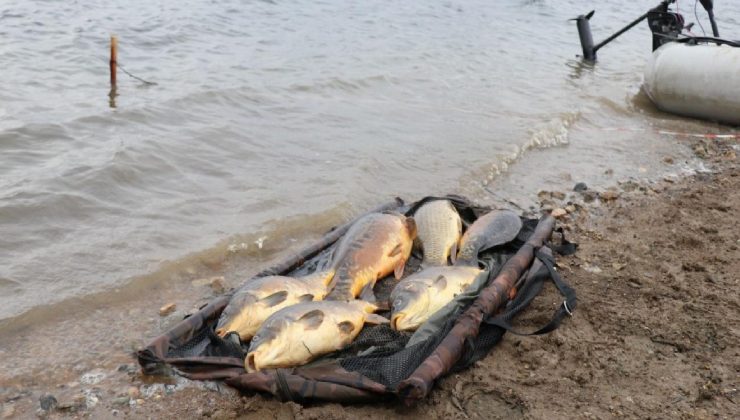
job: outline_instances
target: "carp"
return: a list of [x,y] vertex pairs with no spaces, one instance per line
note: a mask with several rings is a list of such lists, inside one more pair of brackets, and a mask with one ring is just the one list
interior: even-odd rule
[[245,284],[235,293],[222,313],[217,324],[216,334],[222,338],[232,331],[237,333],[242,341],[249,341],[264,321],[272,314],[283,308],[297,303],[322,300],[328,292],[327,284],[331,278],[326,272],[318,272],[302,278],[296,278],[281,276],[270,276],[253,279]]
[[408,277],[397,284],[390,296],[391,306],[391,313],[390,326],[394,329],[400,331],[415,330],[430,318],[429,317],[449,303],[459,294],[465,291],[475,280],[482,271],[476,267],[466,266],[444,266],[427,268]]
[[448,264],[448,257],[451,258],[453,265],[456,260],[458,244],[462,234],[462,221],[457,211],[449,200],[434,200],[424,204],[413,214],[417,227],[417,238],[423,251],[422,267],[437,266],[444,266]]
[[302,365],[322,355],[342,349],[351,343],[362,329],[365,323],[388,323],[387,319],[373,313],[378,307],[365,301],[354,300],[349,302],[325,301],[302,303],[285,308],[271,315],[263,324],[253,338],[245,359],[245,369],[250,372],[264,369],[292,367]]
[[479,252],[511,241],[516,238],[522,227],[522,222],[519,216],[515,212],[508,210],[493,210],[477,219],[466,231],[460,241],[460,250],[457,257],[456,265],[460,265],[477,266]]
[[416,234],[416,226],[413,219],[394,212],[373,213],[363,217],[353,224],[338,244],[332,257],[331,270],[335,273],[331,284],[333,288],[326,298],[328,300],[352,300],[359,296],[366,301],[375,301],[373,288],[377,280],[394,272],[397,279],[401,278],[405,264],[409,257]]

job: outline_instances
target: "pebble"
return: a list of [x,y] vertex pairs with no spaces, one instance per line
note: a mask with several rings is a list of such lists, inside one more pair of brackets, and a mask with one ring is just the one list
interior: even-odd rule
[[56,408],[58,404],[57,400],[53,395],[49,394],[43,394],[39,399],[40,406],[42,410],[46,411],[50,411]]
[[674,162],[674,161],[673,157],[669,156],[665,156],[667,157],[664,157],[663,162],[665,162],[667,164],[673,164]]
[[3,407],[2,416],[3,419],[7,419],[11,418],[14,414],[15,413],[15,409],[13,405],[8,404]]
[[92,371],[84,374],[80,377],[80,381],[82,384],[93,385],[97,384],[102,381],[106,377],[105,373],[98,371]]
[[599,194],[600,198],[605,201],[610,201],[615,200],[619,197],[619,193],[615,191],[608,190]]
[[138,387],[133,387],[133,386],[129,388],[127,392],[128,396],[132,399],[138,399],[141,394],[141,393]]
[[562,208],[557,208],[552,210],[551,215],[552,216],[556,218],[560,218],[563,217],[569,213],[564,209]]
[[159,311],[159,315],[162,316],[166,316],[173,312],[176,308],[176,304],[174,303],[168,303],[160,308]]
[[128,405],[130,400],[131,399],[127,396],[123,396],[125,397],[119,397],[115,398],[112,400],[112,404],[117,406],[122,405]]
[[226,288],[225,285],[224,277],[222,276],[217,276],[219,277],[214,277],[210,279],[209,284],[211,288],[215,293],[219,294],[224,292]]
[[551,195],[552,197],[557,200],[564,200],[566,196],[565,193],[557,191],[555,191],[551,193]]
[[569,213],[573,213],[577,210],[575,206],[575,205],[570,204],[572,205],[566,205],[565,210]]
[[587,184],[586,184],[583,182],[579,182],[574,186],[573,190],[577,192],[581,192],[586,190],[588,189]]
[[600,267],[586,263],[585,262],[582,266],[583,270],[588,272],[590,273],[597,274],[602,273],[602,269]]

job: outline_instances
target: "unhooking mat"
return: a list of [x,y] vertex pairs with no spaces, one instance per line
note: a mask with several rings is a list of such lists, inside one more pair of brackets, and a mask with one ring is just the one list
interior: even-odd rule
[[[558,327],[562,319],[571,314],[576,305],[575,291],[562,280],[556,270],[553,252],[568,254],[575,251],[575,246],[563,238],[557,248],[549,243],[556,222],[550,215],[537,220],[522,218],[523,226],[516,239],[506,244],[480,251],[479,261],[484,270],[472,287],[437,313],[414,333],[398,332],[385,325],[366,326],[350,346],[300,367],[247,373],[243,366],[248,343],[241,343],[236,333],[220,339],[214,332],[215,324],[234,291],[218,298],[181,322],[137,353],[144,374],[176,373],[192,379],[222,380],[241,391],[269,393],[284,401],[306,402],[319,400],[349,403],[398,398],[410,405],[425,397],[437,379],[449,373],[465,369],[488,354],[508,330],[512,331],[511,320],[537,296],[547,280],[551,280],[563,296],[563,301],[548,324],[536,331],[525,335],[544,334]],[[321,269],[328,263],[333,247],[350,226],[351,222],[332,230],[317,243],[258,275],[302,275]],[[466,227],[492,209],[478,206],[459,196],[426,197],[416,203],[406,204],[399,198],[370,212],[393,210],[410,215],[421,205],[429,200],[448,199],[456,207]],[[384,301],[398,282],[392,276],[378,281],[374,291],[379,301]],[[405,277],[417,271],[422,259],[415,252],[406,264]]]

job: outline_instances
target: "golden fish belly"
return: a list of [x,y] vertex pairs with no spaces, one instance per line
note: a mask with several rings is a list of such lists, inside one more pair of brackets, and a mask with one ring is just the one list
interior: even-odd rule
[[350,343],[360,332],[367,316],[376,316],[370,313],[375,307],[364,302],[355,301],[351,302],[315,302],[300,304],[285,309],[271,316],[256,335],[245,360],[245,367],[249,370],[290,367],[304,364],[320,356],[343,348]]
[[288,277],[276,276],[257,279],[252,283],[248,283],[233,296],[231,301],[222,314],[215,332],[222,337],[233,331],[238,333],[242,341],[248,341],[268,317],[279,310],[298,303],[314,300],[322,300],[326,293],[326,288],[319,279],[308,281]]
[[473,267],[457,266],[427,268],[401,281],[391,295],[392,310],[391,319],[392,327],[399,330],[415,330],[435,313],[441,309],[470,286],[482,271]]

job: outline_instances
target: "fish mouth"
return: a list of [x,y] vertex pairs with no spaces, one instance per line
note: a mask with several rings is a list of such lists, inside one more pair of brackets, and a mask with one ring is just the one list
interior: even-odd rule
[[391,317],[390,324],[391,328],[395,330],[400,331],[399,325],[399,321],[405,316],[402,314],[398,314]]
[[253,372],[259,370],[256,368],[255,361],[255,356],[253,353],[249,353],[246,358],[245,364],[245,368],[250,372]]

